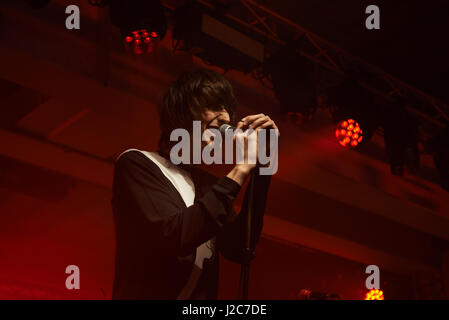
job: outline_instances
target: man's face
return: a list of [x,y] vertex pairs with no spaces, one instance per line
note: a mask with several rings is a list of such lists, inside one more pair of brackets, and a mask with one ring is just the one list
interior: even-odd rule
[[[201,129],[202,135],[206,129],[219,129],[221,125],[230,123],[230,117],[227,111],[223,108],[222,110],[218,111],[214,111],[206,109],[200,116],[201,124]],[[212,142],[213,141],[209,139],[208,141],[204,141],[202,144],[203,147],[208,144]]]

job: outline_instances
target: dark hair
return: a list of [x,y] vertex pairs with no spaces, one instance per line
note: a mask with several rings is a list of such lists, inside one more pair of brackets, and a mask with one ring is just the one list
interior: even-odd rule
[[161,135],[159,141],[159,150],[162,151],[171,146],[170,137],[172,130],[179,128],[183,128],[189,131],[192,129],[192,122],[199,119],[199,115],[207,109],[215,111],[219,111],[224,108],[228,113],[232,123],[234,116],[236,101],[232,87],[228,80],[223,76],[213,71],[206,69],[199,69],[194,71],[182,73],[177,80],[172,83],[168,89],[162,96],[158,108],[160,123]]

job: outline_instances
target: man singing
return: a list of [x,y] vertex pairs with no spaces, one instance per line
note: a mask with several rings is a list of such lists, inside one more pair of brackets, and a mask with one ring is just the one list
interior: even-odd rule
[[[218,283],[218,252],[232,261],[243,264],[253,258],[245,250],[246,217],[248,209],[248,193],[245,194],[241,212],[237,215],[232,204],[253,169],[258,165],[247,161],[235,165],[226,176],[218,178],[193,165],[174,165],[170,160],[170,150],[174,143],[170,139],[171,132],[180,127],[191,132],[193,120],[201,121],[201,132],[233,122],[236,102],[231,85],[223,76],[208,70],[198,70],[183,74],[172,84],[161,100],[158,108],[161,131],[158,153],[132,149],[127,150],[117,158],[114,172],[112,204],[114,215],[116,238],[115,276],[113,290],[113,299],[217,299]],[[256,246],[263,226],[263,218],[271,175],[261,175],[254,169],[254,201],[252,207],[252,226],[251,253]],[[243,130],[277,129],[275,123],[267,116],[260,114],[245,117],[238,122],[236,128]],[[249,156],[245,150],[245,160]]]

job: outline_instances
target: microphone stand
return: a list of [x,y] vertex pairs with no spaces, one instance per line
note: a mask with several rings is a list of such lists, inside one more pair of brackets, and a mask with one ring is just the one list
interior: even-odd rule
[[245,243],[245,253],[246,257],[245,261],[241,266],[241,271],[243,278],[243,289],[242,300],[248,300],[248,293],[249,277],[250,263],[252,254],[251,250],[252,226],[252,213],[254,190],[254,184],[255,172],[256,168],[252,170],[250,175],[250,179],[247,192],[249,192],[248,197],[247,222],[246,226]]

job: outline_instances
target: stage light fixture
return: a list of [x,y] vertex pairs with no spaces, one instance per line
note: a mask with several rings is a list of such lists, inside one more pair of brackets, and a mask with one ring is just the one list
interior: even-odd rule
[[110,6],[110,15],[112,24],[120,28],[120,31],[123,37],[125,46],[127,50],[136,54],[142,54],[146,52],[152,52],[157,46],[166,33],[167,25],[164,10],[161,1],[157,0],[131,0],[127,1],[115,0],[111,0],[109,4]]
[[327,99],[332,116],[337,125],[335,134],[340,144],[345,147],[355,148],[369,141],[375,131],[380,126],[379,111],[378,106],[371,95],[363,88],[353,81],[347,81],[337,86],[327,89]]
[[406,110],[404,105],[399,102],[395,102],[385,110],[385,114],[383,118],[384,139],[386,151],[389,159],[391,173],[395,175],[402,176],[404,173],[404,167],[407,167],[410,172],[414,172],[419,168],[418,133],[418,127],[417,122]]
[[141,29],[139,30],[133,30],[130,35],[125,36],[125,43],[127,46],[128,50],[132,50],[136,54],[142,54],[146,52],[152,52],[157,45],[158,44],[159,36],[156,32],[152,31],[151,33],[146,29]]
[[279,102],[281,114],[295,113],[299,113],[306,118],[310,117],[317,109],[317,98],[315,80],[315,64],[309,60],[297,53],[302,44],[302,38],[288,44],[266,59],[264,63],[264,72],[271,75],[272,82],[275,95]]
[[384,300],[384,295],[382,290],[376,289],[372,289],[368,292],[367,292],[364,300]]
[[348,119],[342,121],[338,123],[336,131],[336,137],[340,144],[344,147],[349,147],[354,148],[358,146],[363,140],[363,132],[358,122],[353,119]]
[[257,35],[252,34],[247,30],[242,30],[241,26],[237,27],[228,19],[218,12],[216,7],[207,9],[195,2],[190,2],[175,9],[173,13],[175,24],[173,32],[174,50],[190,51],[196,56],[200,58],[208,64],[217,66],[225,70],[238,70],[246,74],[261,65],[264,55],[264,46],[262,42],[257,40]]
[[314,291],[307,289],[301,289],[297,294],[297,299],[300,300],[341,300],[341,298],[338,294],[334,293],[322,292]]

